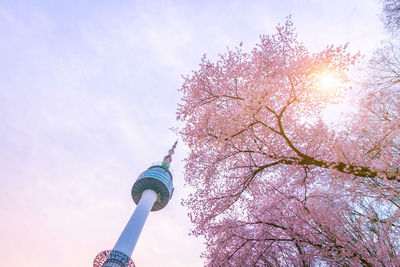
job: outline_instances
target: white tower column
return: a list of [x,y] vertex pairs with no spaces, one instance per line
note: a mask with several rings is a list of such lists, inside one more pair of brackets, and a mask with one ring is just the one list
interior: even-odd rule
[[136,244],[150,211],[154,204],[157,199],[157,193],[150,189],[146,189],[148,190],[143,191],[142,195],[138,204],[131,217],[120,236],[113,249],[115,251],[121,252],[130,257]]

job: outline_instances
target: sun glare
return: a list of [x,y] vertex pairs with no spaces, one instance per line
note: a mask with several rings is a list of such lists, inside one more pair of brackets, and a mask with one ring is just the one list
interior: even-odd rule
[[327,91],[333,90],[339,86],[341,82],[338,76],[333,73],[324,73],[326,74],[321,74],[318,80],[318,86],[320,90]]

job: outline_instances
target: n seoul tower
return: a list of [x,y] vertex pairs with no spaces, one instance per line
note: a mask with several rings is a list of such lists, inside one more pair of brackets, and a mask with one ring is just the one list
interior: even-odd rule
[[93,264],[94,267],[135,267],[134,263],[130,257],[137,242],[150,211],[156,211],[160,210],[166,206],[171,198],[174,190],[172,181],[173,179],[169,169],[177,142],[173,146],[169,151],[168,155],[164,157],[163,161],[161,165],[154,165],[149,168],[140,175],[133,186],[131,192],[132,197],[137,206],[127,224],[122,232],[113,249],[101,252],[96,257]]

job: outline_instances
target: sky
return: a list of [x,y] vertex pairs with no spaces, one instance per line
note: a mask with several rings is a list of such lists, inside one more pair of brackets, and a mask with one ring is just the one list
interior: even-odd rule
[[[291,15],[300,40],[313,52],[330,44],[340,45],[348,42],[351,51],[369,55],[378,47],[385,36],[380,17],[380,3],[374,0],[297,0],[275,1],[271,0],[235,1],[136,1],[76,0],[40,1],[0,0],[0,255],[3,266],[18,267],[80,267],[91,266],[96,254],[113,247],[135,207],[130,195],[131,188],[137,177],[153,163],[161,160],[177,138],[171,127],[177,127],[176,110],[181,94],[178,90],[183,82],[182,75],[187,75],[197,68],[204,52],[212,59],[243,42],[243,48],[249,50],[257,43],[260,35],[274,33],[275,26]],[[192,189],[184,185],[183,170],[188,148],[180,141],[172,162],[175,190],[173,198],[165,209],[150,214],[132,257],[137,266],[156,267],[204,266],[200,254],[205,249],[202,238],[189,235],[191,227],[185,207],[181,206],[181,201]]]

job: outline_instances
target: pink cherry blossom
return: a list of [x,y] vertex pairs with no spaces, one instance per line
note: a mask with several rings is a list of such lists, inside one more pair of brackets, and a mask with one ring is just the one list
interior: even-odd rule
[[[360,110],[340,129],[329,128],[320,115],[328,104],[337,103],[351,90],[347,74],[350,67],[356,64],[360,55],[347,53],[347,46],[329,46],[317,53],[311,53],[297,39],[291,20],[289,18],[284,25],[278,25],[275,35],[262,35],[259,44],[250,52],[243,51],[241,47],[227,51],[214,63],[205,56],[201,59],[199,69],[184,78],[182,102],[178,111],[178,119],[185,122],[180,134],[190,150],[185,167],[185,181],[197,190],[184,203],[190,210],[190,216],[194,225],[193,234],[205,237],[207,248],[203,255],[209,266],[400,266],[400,233],[399,168],[400,164],[399,89],[388,88],[360,95]],[[334,73],[339,80],[329,91],[318,88],[318,79],[322,73]]]

